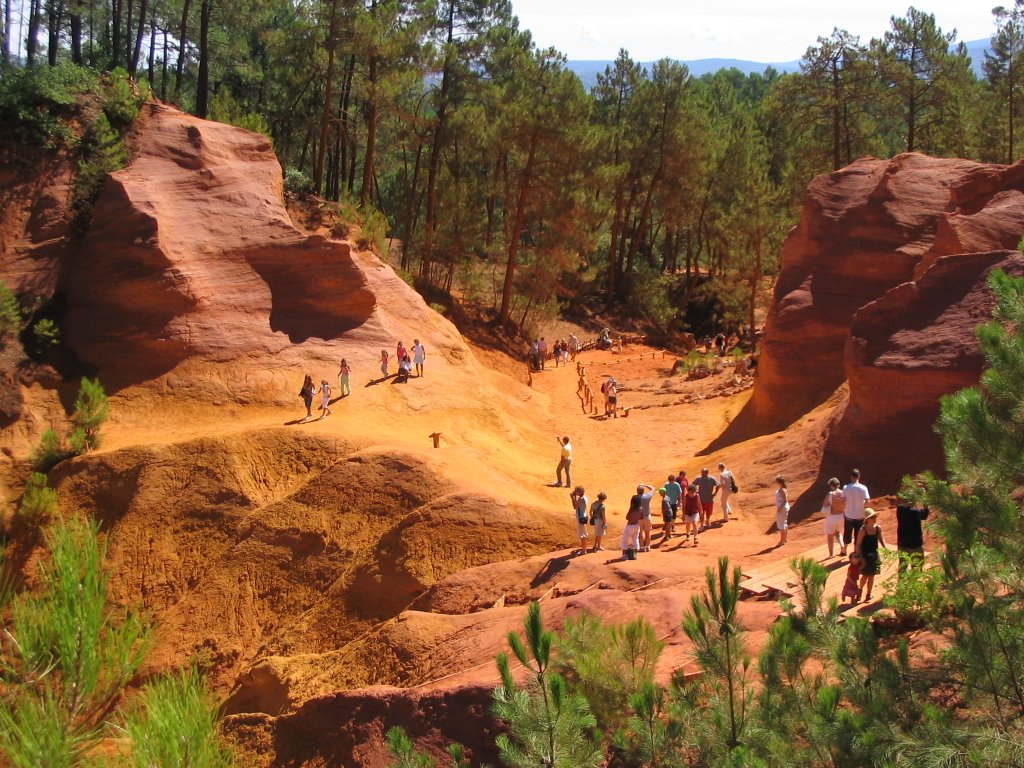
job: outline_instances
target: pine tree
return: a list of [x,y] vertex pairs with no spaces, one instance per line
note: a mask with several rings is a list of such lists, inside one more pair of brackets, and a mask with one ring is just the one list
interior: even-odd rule
[[510,768],[534,768],[541,765],[550,768],[586,768],[599,765],[603,758],[600,742],[591,737],[596,721],[583,695],[569,692],[565,679],[551,669],[554,634],[543,629],[539,602],[530,603],[525,624],[525,643],[518,633],[509,632],[508,641],[515,657],[533,679],[523,688],[518,687],[513,678],[507,653],[500,654],[497,661],[502,683],[494,692],[493,712],[509,724],[510,733],[498,735],[497,744],[503,762]]
[[1001,103],[1006,126],[1004,162],[1011,163],[1016,159],[1016,130],[1017,118],[1021,108],[1020,98],[1024,80],[1024,1],[1016,0],[1014,6],[1010,10],[1000,5],[992,10],[997,28],[990,41],[990,50],[985,52],[983,67],[989,86]]
[[100,429],[109,415],[109,402],[102,385],[98,379],[83,378],[75,404],[75,410],[71,417],[75,428],[70,438],[71,446],[76,452],[81,453],[97,448],[100,443]]
[[724,745],[726,754],[743,745],[748,722],[748,712],[753,696],[748,681],[751,661],[745,641],[745,632],[738,619],[737,608],[739,604],[741,572],[738,566],[730,568],[728,557],[720,557],[717,569],[706,569],[706,591],[701,595],[692,595],[690,608],[683,620],[683,630],[694,644],[697,660],[706,675],[708,692],[711,696],[712,709],[708,724],[715,731],[708,734],[710,750],[716,750],[715,740]]

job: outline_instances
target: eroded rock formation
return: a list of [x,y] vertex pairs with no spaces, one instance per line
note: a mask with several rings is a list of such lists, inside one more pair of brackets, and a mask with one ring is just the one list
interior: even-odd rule
[[849,381],[849,403],[828,444],[824,477],[854,465],[870,468],[877,490],[893,491],[903,473],[941,465],[940,444],[932,429],[940,396],[977,382],[983,363],[973,329],[989,317],[993,303],[985,282],[992,267],[1019,268],[1019,257],[1004,249],[1015,248],[1024,233],[1024,165],[1003,166],[906,154],[887,160],[864,158],[839,171],[816,178],[806,192],[802,219],[784,244],[782,268],[766,326],[755,391],[737,426],[748,436],[782,429],[827,399],[845,381]]

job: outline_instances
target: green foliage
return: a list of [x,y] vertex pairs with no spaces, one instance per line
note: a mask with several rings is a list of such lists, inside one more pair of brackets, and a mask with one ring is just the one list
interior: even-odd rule
[[394,726],[385,733],[385,740],[392,759],[390,764],[392,768],[433,768],[434,764],[430,756],[423,753],[416,749],[414,744],[404,729],[399,726]]
[[297,168],[288,168],[284,175],[284,186],[287,193],[300,195],[313,193],[313,185],[312,181],[307,175]]
[[46,473],[58,463],[68,457],[67,449],[58,433],[53,428],[45,430],[42,435],[39,444],[35,447],[30,455],[30,464],[36,472]]
[[623,724],[624,714],[623,703],[653,681],[654,671],[665,644],[657,639],[653,626],[642,617],[630,621],[625,624],[606,624],[594,614],[584,611],[574,618],[567,619],[556,643],[558,654],[555,667],[575,689],[583,692],[602,730],[615,729]]
[[103,103],[103,111],[111,126],[121,134],[129,128],[137,116],[141,105],[149,91],[140,91],[138,86],[134,84],[126,71],[121,68],[117,68],[103,77],[102,99]]
[[71,437],[72,446],[79,454],[100,447],[100,429],[109,415],[109,402],[102,385],[98,379],[83,378],[75,403],[75,409],[71,419],[75,429]]
[[[239,127],[269,137],[271,136],[270,126],[264,116],[256,112],[245,111],[233,96],[228,88],[221,86],[210,100],[209,109],[209,119]],[[312,191],[312,181],[310,186],[308,191]]]
[[539,603],[530,603],[525,624],[525,641],[515,632],[509,632],[508,641],[515,657],[529,672],[532,681],[524,688],[519,688],[513,679],[508,657],[504,652],[497,657],[502,683],[494,692],[493,712],[508,723],[510,733],[498,735],[497,745],[503,761],[510,768],[530,768],[541,765],[557,768],[586,768],[599,765],[603,757],[600,744],[590,733],[597,723],[583,695],[569,692],[565,679],[551,669],[554,634],[543,629]]
[[11,142],[52,148],[74,146],[77,140],[69,122],[79,95],[96,89],[97,77],[92,70],[72,64],[64,63],[56,67],[8,68],[0,79],[0,144]]
[[113,128],[105,113],[99,115],[87,129],[81,145],[81,155],[75,182],[72,206],[75,213],[75,225],[80,230],[84,230],[89,223],[93,204],[103,188],[108,174],[125,167],[130,159],[127,147],[120,133]]
[[6,343],[8,339],[16,335],[20,329],[22,320],[20,306],[12,291],[4,284],[0,282],[0,344]]
[[48,486],[48,479],[46,475],[40,472],[33,472],[29,477],[18,511],[20,516],[32,527],[54,516],[58,508],[58,499],[56,491]]
[[141,664],[149,644],[150,631],[136,613],[117,611],[107,603],[107,579],[102,570],[103,555],[95,524],[72,518],[52,528],[46,536],[50,558],[39,567],[38,591],[20,593],[3,612],[5,633],[12,641],[3,646],[5,695],[0,701],[0,751],[16,768],[80,765],[103,736],[108,719]]
[[192,669],[159,678],[149,683],[140,695],[133,700],[124,717],[123,730],[131,740],[131,751],[122,763],[133,768],[150,768],[154,766],[180,766],[184,768],[230,768],[234,763],[230,749],[223,742],[218,732],[218,705],[210,693],[202,676],[196,670]]
[[60,330],[56,323],[50,318],[42,318],[32,326],[32,334],[36,344],[39,348],[46,349],[60,345]]
[[683,630],[695,647],[696,657],[705,674],[705,693],[710,704],[708,728],[701,733],[704,743],[701,747],[710,755],[724,756],[743,744],[748,723],[748,712],[754,694],[748,685],[751,660],[746,647],[745,632],[738,619],[737,610],[739,600],[741,575],[739,566],[730,569],[728,558],[721,557],[717,569],[706,569],[706,591],[701,595],[692,595],[690,608],[683,618]]

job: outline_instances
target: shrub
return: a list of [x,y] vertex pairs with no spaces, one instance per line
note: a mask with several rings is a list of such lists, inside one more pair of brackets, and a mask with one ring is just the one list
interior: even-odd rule
[[313,182],[308,176],[299,169],[289,168],[284,175],[284,184],[286,192],[293,194],[311,194],[313,191]]
[[133,82],[129,74],[123,68],[116,68],[105,77],[103,93],[103,110],[111,125],[122,131],[126,130],[134,121],[144,100],[139,89]]
[[36,472],[47,472],[68,456],[67,450],[57,432],[51,428],[45,431],[41,437],[40,442],[32,452],[30,456],[30,464]]
[[79,162],[78,173],[76,178],[72,206],[75,212],[75,225],[81,231],[88,225],[94,202],[102,190],[108,174],[126,166],[129,161],[129,153],[120,133],[114,130],[106,114],[100,114],[86,132],[81,148],[82,157]]
[[217,733],[218,708],[201,675],[194,669],[156,679],[134,700],[128,711],[124,728],[131,740],[131,752],[126,765],[141,768],[153,766],[191,766],[195,768],[228,768],[234,764],[231,753]]
[[75,404],[75,410],[71,418],[75,428],[71,437],[72,447],[80,454],[99,447],[100,441],[99,429],[109,416],[109,402],[102,385],[98,380],[83,378]]
[[21,327],[21,316],[19,303],[11,290],[4,284],[0,282],[0,343],[15,335]]
[[56,346],[60,343],[60,332],[58,327],[54,321],[48,318],[43,318],[36,323],[32,328],[32,334],[37,346],[44,349]]
[[384,214],[372,206],[361,209],[361,231],[355,245],[362,250],[373,250],[382,255],[387,254],[387,245],[388,221]]
[[36,524],[40,521],[51,517],[57,512],[58,502],[56,491],[48,486],[48,480],[45,474],[38,472],[33,472],[29,477],[18,512],[21,517],[31,524]]
[[209,116],[211,120],[236,126],[265,136],[270,138],[270,127],[266,120],[261,114],[252,112],[245,112],[241,105],[234,99],[228,88],[220,86],[210,101],[209,110]]
[[70,117],[74,114],[76,100],[80,94],[93,90],[96,86],[96,74],[89,69],[65,62],[56,67],[9,68],[0,79],[0,145],[12,142],[52,148],[75,146],[76,136],[70,125]]

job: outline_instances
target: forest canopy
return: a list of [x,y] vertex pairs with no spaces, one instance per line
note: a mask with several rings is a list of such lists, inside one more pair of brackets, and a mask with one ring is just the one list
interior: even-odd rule
[[623,49],[588,93],[555,49],[541,49],[519,25],[508,0],[51,0],[4,0],[3,92],[14,70],[72,65],[105,72],[121,68],[160,98],[195,114],[270,134],[292,192],[315,193],[375,221],[383,215],[401,269],[426,295],[459,296],[494,308],[501,322],[526,327],[553,314],[568,297],[593,295],[660,328],[703,332],[754,320],[753,308],[764,277],[777,271],[781,241],[797,217],[803,189],[814,175],[840,168],[860,156],[888,157],[907,150],[1000,163],[1017,158],[1021,60],[1024,50],[1021,4],[993,10],[995,31],[979,79],[955,30],[942,30],[934,15],[913,7],[891,18],[883,36],[868,41],[837,28],[810,44],[795,73],[743,74],[733,68],[694,78],[683,64],[666,59],[644,68]]

